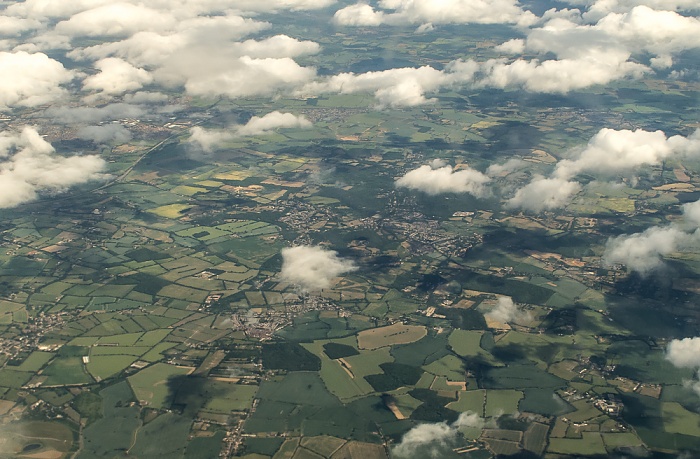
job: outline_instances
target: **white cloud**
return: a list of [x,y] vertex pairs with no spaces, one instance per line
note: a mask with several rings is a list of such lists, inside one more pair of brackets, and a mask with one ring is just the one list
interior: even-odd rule
[[324,289],[330,287],[333,279],[341,274],[357,270],[356,266],[350,261],[339,258],[337,252],[316,246],[297,246],[283,249],[281,253],[283,262],[280,274],[280,280],[297,285],[301,290],[310,291]]
[[682,368],[696,368],[700,367],[700,337],[692,337],[694,338],[675,339],[670,341],[666,350],[666,357],[674,366]]
[[67,20],[59,22],[55,27],[56,33],[72,37],[84,36],[93,37],[125,37],[144,30],[158,31],[169,30],[175,26],[177,20],[166,12],[150,8],[141,4],[137,5],[125,2],[114,2],[105,4],[73,15]]
[[383,24],[393,25],[414,24],[466,24],[470,23],[491,24],[501,24],[505,23],[525,25],[532,23],[536,18],[533,14],[520,8],[516,0],[445,0],[437,2],[433,0],[382,0],[378,3],[381,10],[374,10],[371,6],[361,3],[349,6],[336,12],[334,18],[335,22],[341,25],[358,26],[377,26]]
[[681,157],[696,157],[700,155],[700,129],[688,137],[674,136],[667,138],[663,131],[625,130],[618,130],[603,128],[593,137],[584,148],[572,150],[573,158],[559,161],[550,178],[537,176],[527,185],[516,191],[516,195],[507,202],[510,206],[538,212],[565,206],[573,195],[581,190],[581,184],[570,179],[581,173],[592,173],[606,176],[633,171],[644,165],[656,165],[674,155]]
[[153,80],[152,76],[144,69],[138,68],[119,58],[105,58],[95,63],[95,67],[99,70],[99,73],[88,77],[83,80],[83,90],[89,90],[98,91],[105,95],[118,95],[139,89]]
[[73,0],[69,1],[31,0],[25,0],[21,2],[15,2],[9,5],[5,10],[6,14],[13,16],[41,19],[56,19],[67,18],[73,15],[89,9],[98,7],[108,3],[112,0]]
[[441,451],[447,448],[451,448],[451,444],[457,437],[460,427],[482,428],[495,428],[497,425],[495,419],[487,420],[473,412],[467,411],[462,413],[454,423],[450,424],[445,422],[439,423],[427,423],[419,424],[404,434],[400,442],[392,448],[392,454],[397,457],[408,458],[423,458],[427,455],[434,458],[441,457]]
[[524,160],[517,158],[512,158],[501,164],[493,164],[489,166],[486,173],[490,176],[501,175],[510,173],[523,168],[527,164]]
[[90,140],[98,144],[122,144],[128,142],[132,137],[128,129],[118,124],[106,124],[99,126],[86,126],[81,128],[76,132],[76,136],[81,139]]
[[146,114],[144,107],[140,105],[129,104],[125,103],[115,103],[97,107],[66,107],[54,106],[47,109],[44,113],[45,117],[54,119],[63,124],[80,124],[119,120],[125,118],[139,118]]
[[573,159],[562,160],[557,165],[554,175],[561,178],[570,178],[580,173],[585,172],[604,174],[611,174],[633,170],[643,165],[656,165],[674,154],[691,155],[700,155],[700,130],[688,137],[674,136],[668,139],[663,131],[625,130],[618,130],[603,128],[588,143],[588,145]]
[[65,91],[61,86],[71,81],[74,76],[72,72],[65,69],[61,63],[42,53],[30,54],[22,51],[14,53],[0,52],[0,73],[3,77],[0,81],[0,110],[6,110],[11,107],[18,106],[32,107],[52,102],[64,95]]
[[151,92],[139,91],[132,94],[126,94],[123,98],[124,102],[130,104],[159,104],[168,102],[169,98],[167,95],[159,92]]
[[[458,430],[446,423],[426,424],[417,425],[403,435],[401,442],[392,449],[392,452],[395,457],[412,457],[416,452],[417,448],[427,445],[441,446],[445,447],[457,437]],[[438,449],[433,449],[436,453]]]
[[443,71],[427,66],[416,68],[396,68],[383,71],[369,72],[359,74],[349,73],[343,73],[305,85],[298,91],[300,95],[310,94],[331,93],[350,94],[366,92],[373,93],[380,103],[380,107],[391,107],[414,106],[424,104],[431,100],[425,98],[426,93],[436,91],[443,87],[461,84],[472,80],[479,67],[474,61],[453,61],[447,65]]
[[484,316],[496,322],[502,323],[504,324],[514,322],[516,323],[527,322],[531,320],[531,315],[517,306],[510,297],[499,297],[496,304],[493,309],[489,310]]
[[254,58],[247,56],[223,55],[211,56],[211,50],[201,49],[189,49],[173,57],[161,67],[153,72],[156,81],[170,87],[183,86],[188,94],[202,96],[224,96],[235,98],[250,96],[269,95],[282,90],[297,87],[313,79],[316,74],[315,69],[303,67],[290,58]]
[[655,226],[648,229],[643,232],[630,235],[623,235],[608,239],[602,260],[605,265],[622,264],[626,265],[629,270],[645,275],[662,266],[662,257],[681,250],[697,249],[700,245],[700,201],[682,205],[683,219],[665,226]]
[[36,199],[40,192],[55,193],[65,191],[70,186],[104,178],[101,172],[105,166],[105,162],[95,155],[63,157],[55,154],[53,147],[40,136],[35,129],[27,127],[21,133],[7,132],[0,133],[0,158],[4,158],[0,164],[0,208],[9,208]]
[[239,128],[238,133],[240,136],[264,134],[278,128],[308,128],[312,127],[312,123],[303,116],[297,116],[290,113],[282,113],[278,111],[274,111],[261,117],[254,116],[244,125]]
[[667,346],[666,351],[666,358],[675,366],[681,368],[691,368],[696,369],[695,380],[684,380],[684,386],[692,390],[700,396],[700,337],[691,337],[693,338],[675,339],[670,341]]
[[334,22],[340,25],[353,26],[380,26],[384,21],[384,13],[380,11],[375,11],[370,5],[362,3],[354,4],[337,11],[334,16]]
[[688,11],[700,9],[700,4],[695,0],[596,0],[589,8],[585,15],[587,19],[594,20],[603,17],[612,12],[617,13],[623,13],[628,11],[637,6],[646,6],[656,10],[677,11]]
[[450,193],[468,193],[481,198],[489,193],[485,186],[491,179],[486,175],[476,170],[467,167],[456,171],[449,165],[436,168],[431,167],[431,165],[425,165],[408,172],[403,176],[396,180],[395,185],[398,188],[405,188],[419,190],[431,195]]
[[254,116],[244,125],[235,125],[223,130],[207,130],[197,126],[190,130],[191,135],[188,142],[197,146],[207,152],[224,143],[238,137],[267,134],[278,128],[297,128],[302,129],[312,127],[312,123],[304,117],[278,111],[274,111],[261,117]]
[[482,64],[483,77],[476,81],[475,86],[503,88],[520,87],[532,92],[545,93],[566,93],[595,85],[606,84],[612,81],[628,77],[641,77],[647,70],[646,66],[628,61],[629,53],[611,50],[593,52],[581,57],[541,61],[536,59],[530,60],[518,59],[509,63],[503,59],[492,59]]
[[[611,12],[596,18],[594,23],[585,23],[584,19],[573,14],[550,15],[541,27],[530,29],[524,43],[524,50],[541,53],[552,52],[560,58],[579,60],[590,55],[613,54],[620,56],[628,56],[633,54],[650,53],[658,58],[655,62],[659,65],[681,51],[700,47],[700,19],[693,17],[684,16],[672,11],[663,11],[652,9],[646,6],[637,6],[620,12]],[[591,18],[584,13],[584,18]]]
[[645,275],[662,266],[661,257],[683,249],[697,246],[700,241],[700,232],[689,233],[674,225],[660,227],[651,227],[643,232],[630,235],[623,235],[607,240],[603,261],[605,265],[623,264],[630,270]]
[[0,16],[0,36],[18,36],[25,32],[38,29],[42,27],[41,22],[35,19],[23,18],[19,18],[7,16]]
[[540,212],[562,207],[568,203],[572,196],[580,191],[581,187],[579,183],[558,178],[545,178],[541,176],[536,176],[529,184],[517,190],[515,194],[507,203],[509,207],[520,208],[535,212]]

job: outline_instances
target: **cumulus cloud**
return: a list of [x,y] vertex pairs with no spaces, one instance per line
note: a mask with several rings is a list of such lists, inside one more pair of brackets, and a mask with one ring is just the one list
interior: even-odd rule
[[142,105],[138,105],[123,103],[114,103],[98,107],[79,107],[57,106],[48,108],[44,113],[45,117],[54,119],[63,124],[80,124],[119,120],[125,118],[138,118],[146,114],[146,110]]
[[651,227],[643,232],[630,235],[623,235],[611,238],[607,241],[603,260],[605,265],[623,264],[630,270],[645,275],[662,266],[662,257],[677,251],[697,246],[700,241],[700,233],[696,232],[689,233],[684,231],[676,226],[672,225],[663,227]]
[[107,125],[95,126],[86,126],[81,128],[76,132],[76,136],[81,139],[93,141],[98,144],[122,144],[131,140],[132,136],[128,129],[118,124],[105,124]]
[[431,195],[450,193],[468,193],[481,198],[489,193],[485,185],[491,180],[487,175],[468,167],[455,171],[451,166],[440,163],[435,163],[432,165],[424,165],[408,172],[403,176],[396,180],[395,185],[398,188],[405,188],[419,190]]
[[354,271],[358,268],[350,261],[339,258],[337,252],[316,246],[297,246],[283,249],[281,253],[283,262],[280,274],[280,280],[296,285],[304,291],[318,290],[330,287],[333,279],[341,274]]
[[105,95],[120,95],[126,92],[134,91],[141,88],[153,80],[152,76],[144,69],[135,67],[123,60],[118,58],[105,58],[95,63],[95,68],[99,69],[99,73],[88,77],[83,80],[83,89],[86,90],[98,91]]
[[66,70],[62,64],[42,53],[32,54],[20,51],[15,53],[0,52],[0,74],[4,75],[0,82],[0,110],[6,110],[12,107],[19,106],[32,107],[52,102],[64,95],[65,91],[61,86],[71,81],[74,76],[73,72]]
[[176,22],[175,18],[166,12],[147,7],[142,4],[133,4],[125,2],[115,2],[98,6],[72,15],[69,19],[59,22],[55,27],[55,33],[73,37],[77,36],[100,37],[126,37],[140,31],[147,30],[165,30],[172,29]]
[[674,366],[682,368],[696,368],[700,367],[700,337],[692,337],[694,338],[675,339],[669,342],[666,351],[666,357]]
[[662,258],[674,252],[700,247],[700,201],[682,205],[683,220],[664,226],[657,226],[649,228],[643,232],[630,235],[623,235],[611,238],[607,241],[605,250],[602,260],[605,265],[623,264],[630,270],[646,275],[663,265]]
[[110,41],[83,48],[78,48],[68,53],[69,57],[79,60],[91,60],[109,57],[120,57],[139,67],[161,65],[173,55],[190,48],[208,48],[215,55],[221,48],[236,44],[230,41],[240,39],[250,34],[267,29],[271,24],[233,14],[228,14],[223,16],[190,18],[179,22],[172,31],[164,32],[144,30],[118,41]]
[[448,443],[456,439],[458,430],[446,423],[438,423],[436,424],[420,424],[407,432],[402,438],[401,442],[394,447],[392,451],[395,457],[411,457],[415,454],[417,449],[426,445],[431,445],[431,456],[434,457],[438,454],[438,446],[446,447]]
[[505,23],[525,25],[532,23],[536,18],[533,14],[520,8],[516,0],[446,0],[438,2],[431,0],[381,0],[378,5],[382,9],[377,11],[369,5],[360,3],[343,8],[335,13],[334,20],[337,24],[351,26],[377,26],[382,24],[393,25],[416,24],[466,24],[470,23],[491,24],[501,24]]
[[226,142],[239,137],[259,135],[267,134],[279,128],[312,128],[312,124],[306,117],[275,111],[260,117],[254,116],[244,125],[234,125],[225,130],[209,130],[196,126],[190,130],[190,137],[188,140],[189,144],[195,145],[207,152],[211,151],[218,146]]
[[184,88],[188,94],[200,96],[225,96],[233,98],[272,94],[283,89],[292,89],[309,82],[316,77],[315,68],[300,66],[293,58],[318,52],[321,48],[316,42],[298,40],[284,35],[278,35],[259,40],[236,41],[245,36],[268,28],[271,24],[229,13],[221,16],[191,18],[177,22],[166,30],[155,28],[140,30],[119,41],[103,43],[70,51],[67,56],[77,60],[119,58],[136,68],[128,70],[129,79],[121,78],[124,82],[132,85],[152,82],[171,88]]
[[403,106],[414,106],[424,104],[429,101],[425,97],[425,92],[434,92],[441,88],[459,80],[469,80],[477,69],[476,65],[471,68],[471,74],[460,65],[458,72],[453,70],[459,64],[453,64],[444,71],[440,71],[429,66],[425,66],[418,68],[396,68],[383,71],[369,72],[359,74],[351,73],[343,73],[318,81],[308,84],[301,89],[299,93],[306,94],[334,93],[349,94],[365,92],[373,93],[382,106],[398,107]]
[[536,176],[530,183],[516,191],[515,195],[507,202],[508,206],[514,208],[520,208],[535,212],[540,212],[565,206],[573,196],[581,190],[581,186],[578,182],[570,181],[558,178],[547,178],[540,176]]
[[582,172],[601,173],[609,174],[630,171],[644,165],[656,165],[673,155],[691,156],[700,154],[700,131],[697,131],[687,138],[682,136],[674,136],[667,138],[664,132],[659,130],[651,132],[639,129],[634,131],[626,130],[618,130],[603,128],[588,143],[588,145],[573,159],[562,160],[557,164],[554,175],[561,178],[570,178]]
[[316,80],[305,85],[297,91],[297,95],[314,95],[324,93],[352,94],[357,93],[373,93],[379,103],[377,107],[409,107],[435,102],[425,95],[447,88],[467,86],[477,88],[491,87],[504,89],[511,88],[522,88],[531,92],[548,93],[565,93],[599,84],[605,84],[618,79],[630,77],[639,77],[649,70],[645,65],[628,61],[629,52],[611,51],[599,51],[575,58],[542,60],[537,59],[529,60],[522,59],[508,60],[500,58],[479,62],[471,59],[451,61],[442,71],[429,66],[414,68],[400,68],[362,73],[344,73]]
[[637,6],[645,6],[656,10],[677,11],[686,11],[699,10],[700,6],[696,0],[597,0],[591,4],[585,14],[586,18],[590,20],[594,20],[605,16],[610,13],[623,13],[628,11]]
[[696,370],[695,379],[684,381],[684,385],[700,395],[700,337],[692,337],[694,338],[675,339],[670,341],[666,350],[666,358],[675,366],[681,368],[692,368]]
[[35,19],[25,18],[19,18],[7,16],[0,16],[0,36],[5,36],[5,37],[21,35],[23,33],[32,30],[38,29],[42,26],[41,22]]
[[310,128],[313,124],[303,116],[297,116],[290,113],[283,113],[276,110],[261,117],[254,116],[244,125],[238,129],[238,134],[242,136],[264,134],[278,128]]
[[[517,207],[536,212],[563,207],[569,202],[571,197],[582,189],[581,184],[570,179],[581,173],[590,173],[605,176],[636,171],[642,165],[656,165],[673,156],[680,157],[700,157],[700,129],[687,137],[679,135],[668,137],[661,131],[646,131],[639,129],[634,131],[603,128],[582,148],[571,150],[572,158],[559,161],[550,177],[537,176],[527,185],[517,191],[514,197],[508,201],[509,206]],[[657,237],[657,233],[646,235]]]
[[606,84],[612,81],[629,77],[641,77],[648,69],[643,65],[628,61],[629,53],[610,50],[599,51],[575,58],[555,59],[541,61],[537,59],[529,60],[519,59],[509,62],[504,59],[492,59],[482,64],[483,77],[475,82],[476,86],[485,87],[508,88],[522,88],[532,92],[547,93],[566,93],[596,85]]
[[489,319],[499,323],[509,323],[513,322],[518,323],[523,322],[527,322],[531,320],[531,315],[517,306],[510,297],[499,297],[494,308],[487,312],[484,316]]
[[452,443],[456,440],[459,434],[459,427],[486,428],[496,427],[496,420],[487,420],[472,412],[468,411],[461,414],[455,422],[451,424],[445,422],[439,423],[425,423],[417,425],[403,435],[401,442],[392,448],[392,452],[394,456],[403,458],[424,457],[440,457],[442,451],[447,448],[451,448]]
[[524,160],[517,158],[512,158],[502,164],[493,164],[489,166],[486,173],[490,176],[503,175],[522,169],[527,164]]
[[[654,9],[642,4],[632,5],[617,12],[607,11],[604,15],[596,6],[603,3],[597,2],[589,12],[579,16],[577,10],[567,10],[566,13],[551,14],[543,16],[543,24],[528,31],[526,39],[522,43],[524,51],[540,53],[554,53],[559,59],[574,60],[597,56],[609,56],[606,61],[613,62],[613,58],[626,61],[620,63],[621,68],[633,69],[630,65],[629,56],[647,53],[653,55],[652,64],[657,67],[672,65],[672,56],[682,51],[700,47],[700,22],[698,18],[683,15],[665,8]],[[644,71],[643,67],[637,67],[637,71]]]
[[53,147],[41,137],[34,128],[27,127],[21,133],[11,132],[0,132],[0,208],[9,208],[36,199],[41,192],[55,193],[64,191],[71,186],[105,178],[104,174],[101,173],[105,166],[105,162],[95,155],[63,157],[55,154]]

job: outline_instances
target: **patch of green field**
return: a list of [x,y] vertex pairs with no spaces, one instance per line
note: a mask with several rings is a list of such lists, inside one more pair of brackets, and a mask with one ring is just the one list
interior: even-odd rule
[[483,416],[486,392],[485,390],[471,390],[467,391],[462,391],[458,392],[458,400],[447,405],[447,408],[460,412],[467,412],[467,411],[476,413],[480,416]]
[[323,345],[328,341],[315,341],[312,343],[303,343],[302,346],[320,358],[321,364],[320,376],[328,390],[341,400],[345,402],[370,393],[374,391],[369,383],[363,378],[354,377],[349,370],[344,368],[339,361],[329,359],[323,351]]
[[246,298],[251,306],[255,307],[262,306],[266,305],[266,302],[261,291],[246,291],[245,294]]
[[138,429],[135,441],[129,452],[137,457],[160,459],[166,459],[178,457],[182,457],[184,454],[190,429],[192,423],[192,419],[185,416],[172,413],[165,413]]
[[185,459],[209,459],[218,455],[221,449],[221,445],[225,435],[224,431],[220,431],[209,437],[197,437],[188,442],[185,452]]
[[193,237],[200,240],[205,241],[211,240],[223,236],[230,234],[215,227],[198,226],[177,232],[176,234],[180,236],[187,237]]
[[531,388],[560,388],[565,386],[567,381],[550,374],[534,365],[522,364],[510,364],[509,366],[500,368],[492,368],[487,370],[482,381],[483,386],[488,389],[515,389],[519,390]]
[[241,411],[250,409],[259,386],[237,384],[226,381],[213,380],[209,379],[204,386],[206,393],[213,394],[204,405],[203,409],[207,411],[218,413],[227,414],[233,411]]
[[600,416],[603,414],[588,400],[584,399],[584,400],[573,401],[572,405],[577,411],[567,414],[567,418],[574,422],[581,422],[586,421]]
[[99,457],[113,457],[123,453],[124,445],[131,445],[136,434],[136,430],[141,426],[141,420],[139,416],[140,410],[137,406],[129,406],[134,399],[133,394],[127,383],[123,381],[101,390],[99,394],[102,399],[102,417],[89,425],[83,431],[84,439],[82,451],[78,456],[79,459],[89,459]]
[[307,198],[305,200],[314,205],[328,205],[341,203],[338,199],[334,198],[314,195]]
[[[31,421],[21,421],[3,424],[0,428],[0,451],[8,457],[64,457],[73,448],[73,433],[67,425],[59,422]],[[30,450],[33,456],[26,455]],[[31,445],[32,449],[26,450]]]
[[505,414],[512,414],[518,411],[518,405],[524,394],[520,391],[514,390],[487,390],[486,393],[485,416],[489,417],[498,416]]
[[246,454],[256,454],[265,455],[265,457],[271,457],[277,452],[284,441],[284,438],[276,437],[247,437],[244,442]]
[[296,343],[271,343],[262,345],[262,359],[264,368],[291,371],[317,371],[322,368],[319,356],[316,352],[316,346],[300,345]]
[[417,341],[426,336],[427,332],[426,328],[422,326],[408,325],[397,323],[392,325],[363,331],[358,334],[358,345],[360,349],[375,349],[386,346],[411,343]]
[[147,211],[157,215],[165,218],[176,219],[182,216],[182,213],[192,207],[191,205],[183,204],[170,204],[150,209]]
[[606,446],[611,452],[616,448],[625,447],[638,446],[642,446],[643,443],[639,437],[635,433],[631,432],[617,432],[615,433],[602,433],[601,435]]
[[443,376],[452,381],[464,381],[465,377],[464,362],[457,357],[452,355],[448,355],[428,365],[423,366],[425,371],[438,376]]
[[292,459],[293,456],[300,443],[300,438],[287,438],[273,457],[273,459]]
[[192,196],[198,193],[206,193],[208,190],[205,188],[196,187],[194,186],[181,185],[169,190],[173,193],[188,196]]
[[586,456],[598,454],[603,455],[607,454],[601,435],[596,432],[582,432],[582,439],[558,438],[550,438],[547,452],[571,455],[582,455]]
[[532,452],[539,456],[543,453],[547,443],[547,435],[549,430],[549,426],[538,422],[533,422],[524,433],[523,442],[524,449]]
[[393,357],[390,355],[389,348],[381,348],[373,351],[362,350],[356,355],[345,357],[344,359],[355,378],[363,378],[368,375],[379,374],[385,372],[379,365],[393,361]]
[[429,335],[413,343],[393,346],[391,352],[397,363],[402,363],[411,365],[420,364],[425,365],[437,360],[449,354],[448,345],[448,333],[443,333],[435,334],[431,331]]
[[58,281],[47,285],[42,288],[41,291],[48,294],[55,295],[59,295],[74,285],[66,282]]
[[324,457],[329,457],[342,446],[346,443],[346,440],[330,436],[318,436],[314,437],[304,437],[301,441],[301,445],[306,448],[319,454]]
[[157,330],[152,330],[145,333],[133,344],[139,346],[154,346],[162,341],[166,337],[169,335],[172,330],[170,329],[155,329]]
[[[139,332],[137,333],[131,333],[108,336],[104,336],[98,339],[97,345],[106,345],[127,346],[131,346],[135,344],[144,333]],[[112,323],[118,324],[121,329],[121,324],[117,322],[109,322]]]
[[169,409],[171,401],[168,398],[170,390],[169,391],[168,380],[172,377],[187,375],[192,371],[192,368],[176,366],[163,363],[156,363],[127,378],[138,400],[146,402],[150,406],[160,409]]
[[24,304],[12,302],[5,300],[0,300],[0,314],[5,314],[14,312],[25,308]]
[[90,383],[94,380],[86,370],[81,357],[65,357],[59,356],[50,363],[43,371],[43,375],[48,377],[43,386],[81,384]]
[[17,389],[29,381],[33,374],[27,372],[21,371],[17,371],[6,368],[2,368],[4,369],[0,369],[0,387],[7,387]]
[[194,289],[187,287],[174,284],[170,284],[162,288],[157,295],[191,302],[201,303],[205,300],[209,293],[207,291]]
[[692,436],[700,436],[700,415],[689,411],[677,402],[666,402],[661,404],[662,408],[663,426],[664,430],[669,433],[677,433]]
[[47,363],[51,360],[55,354],[53,353],[41,351],[34,351],[23,361],[21,365],[17,366],[15,369],[19,371],[25,371],[34,373],[38,371]]
[[[550,389],[546,389],[530,388],[523,391],[525,396],[521,401],[519,407],[520,411],[524,411],[536,413],[548,416],[552,416],[561,415],[572,411],[575,409]],[[586,392],[587,388],[581,392]]]
[[91,375],[98,381],[106,379],[119,373],[133,363],[137,358],[137,356],[129,355],[91,355],[89,361],[86,366]]
[[169,342],[161,342],[156,345],[148,352],[141,356],[141,360],[144,360],[148,362],[155,362],[163,358],[163,353],[169,349],[177,345],[177,343]]

